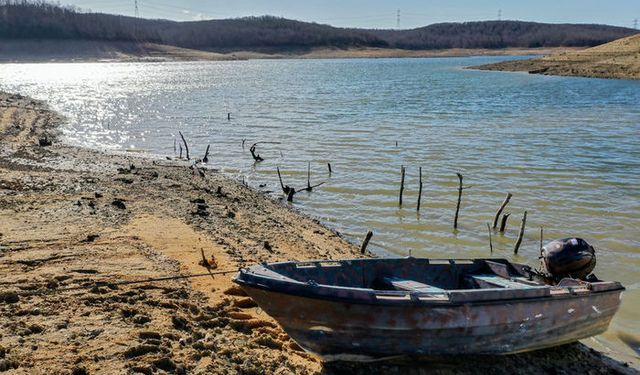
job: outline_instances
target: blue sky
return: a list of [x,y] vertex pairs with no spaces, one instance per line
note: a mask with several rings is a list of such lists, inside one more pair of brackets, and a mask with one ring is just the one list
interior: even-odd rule
[[[397,10],[400,9],[400,28],[412,28],[439,22],[483,20],[496,19],[501,9],[502,19],[510,19],[558,23],[597,23],[633,27],[633,19],[640,18],[640,0],[547,0],[527,1],[487,0],[483,1],[463,0],[399,0],[395,1],[369,0],[193,0],[173,1],[169,0],[138,0],[139,13],[141,17],[180,20],[214,19],[266,14],[307,21],[311,21],[345,27],[384,28],[396,28]],[[134,0],[61,0],[61,3],[95,11],[128,15],[134,15]]]

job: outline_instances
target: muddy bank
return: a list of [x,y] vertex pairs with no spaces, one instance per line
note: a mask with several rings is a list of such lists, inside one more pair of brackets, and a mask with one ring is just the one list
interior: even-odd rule
[[215,51],[192,49],[152,43],[91,41],[92,40],[0,40],[0,62],[18,63],[27,62],[151,62],[174,61],[219,61],[261,59],[322,59],[345,58],[408,58],[431,57],[492,56],[511,55],[542,55],[577,50],[577,48],[554,47],[548,48],[464,49],[424,50],[408,50],[388,48],[306,48],[243,50],[219,50]]
[[640,79],[640,34],[621,39],[596,47],[580,51],[567,52],[540,58],[522,60],[508,61],[471,67],[471,69],[502,71],[527,72],[533,74],[588,77],[597,78]]
[[[322,364],[318,358],[301,350],[286,334],[230,281],[233,272],[240,267],[260,261],[349,258],[359,256],[357,248],[317,222],[290,209],[285,202],[273,200],[214,171],[193,169],[188,162],[110,154],[63,145],[55,132],[62,119],[39,102],[13,95],[0,94],[0,373],[110,373],[242,374],[393,373],[503,373],[516,368],[523,373],[634,373],[629,368],[579,344],[521,355],[484,358],[448,358],[435,361],[359,364]],[[209,276],[191,279],[176,279],[137,283],[133,281],[209,272]]]

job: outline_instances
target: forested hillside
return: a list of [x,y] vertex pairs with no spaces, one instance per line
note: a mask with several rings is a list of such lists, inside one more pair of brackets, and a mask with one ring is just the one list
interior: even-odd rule
[[375,47],[419,50],[456,48],[559,47],[580,47],[597,45],[633,34],[637,30],[603,25],[563,24],[549,24],[515,21],[493,21],[437,24],[410,30],[374,30],[341,28],[268,16],[188,22],[179,22],[164,20],[153,20],[97,13],[81,12],[74,8],[55,5],[41,1],[15,0],[0,0],[0,39],[63,39],[152,42],[188,48],[212,50],[221,49],[236,49],[334,47],[342,48],[357,47]]

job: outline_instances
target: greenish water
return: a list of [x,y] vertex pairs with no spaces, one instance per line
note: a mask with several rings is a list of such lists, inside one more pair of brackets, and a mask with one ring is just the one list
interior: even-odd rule
[[[91,147],[144,150],[154,154],[173,155],[174,137],[180,129],[191,143],[192,154],[202,157],[207,144],[211,144],[210,164],[261,189],[279,191],[275,169],[280,165],[286,185],[306,187],[307,162],[311,163],[312,183],[327,182],[312,193],[297,193],[295,205],[358,242],[369,229],[375,233],[370,246],[379,253],[437,257],[489,257],[487,226],[507,192],[513,193],[508,228],[504,235],[494,234],[494,255],[536,265],[539,249],[539,228],[543,226],[546,239],[576,236],[584,238],[597,248],[599,278],[620,280],[627,288],[622,307],[608,334],[597,339],[619,350],[634,353],[615,339],[619,332],[626,332],[639,341],[640,270],[640,82],[561,77],[465,70],[461,67],[501,60],[505,58],[311,60],[174,63],[25,64],[0,66],[0,88],[46,100],[70,119],[64,133],[70,142]],[[452,227],[457,194],[457,171],[464,175],[465,189],[457,232]],[[523,211],[528,210],[527,229],[519,256],[511,255]],[[397,206],[401,164],[407,167],[404,206]],[[419,166],[423,171],[424,187],[420,214],[416,212]],[[253,142],[278,142],[259,144],[256,151],[266,160],[255,165],[247,149]],[[326,163],[330,162],[334,172],[329,176]]]

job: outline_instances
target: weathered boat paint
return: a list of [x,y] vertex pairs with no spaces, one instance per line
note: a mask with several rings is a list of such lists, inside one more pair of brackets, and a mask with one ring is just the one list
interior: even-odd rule
[[[260,307],[280,323],[285,331],[305,349],[328,358],[347,355],[382,357],[399,355],[503,354],[533,350],[568,343],[604,332],[619,306],[622,286],[615,282],[587,283],[569,279],[558,286],[541,285],[524,279],[522,288],[455,289],[465,286],[465,275],[490,268],[517,278],[526,277],[526,266],[510,263],[505,260],[464,260],[439,262],[412,258],[395,258],[334,262],[282,263],[256,266],[243,270],[235,279]],[[375,286],[387,274],[426,281],[444,288],[444,292],[419,292],[375,289],[367,286]]]

